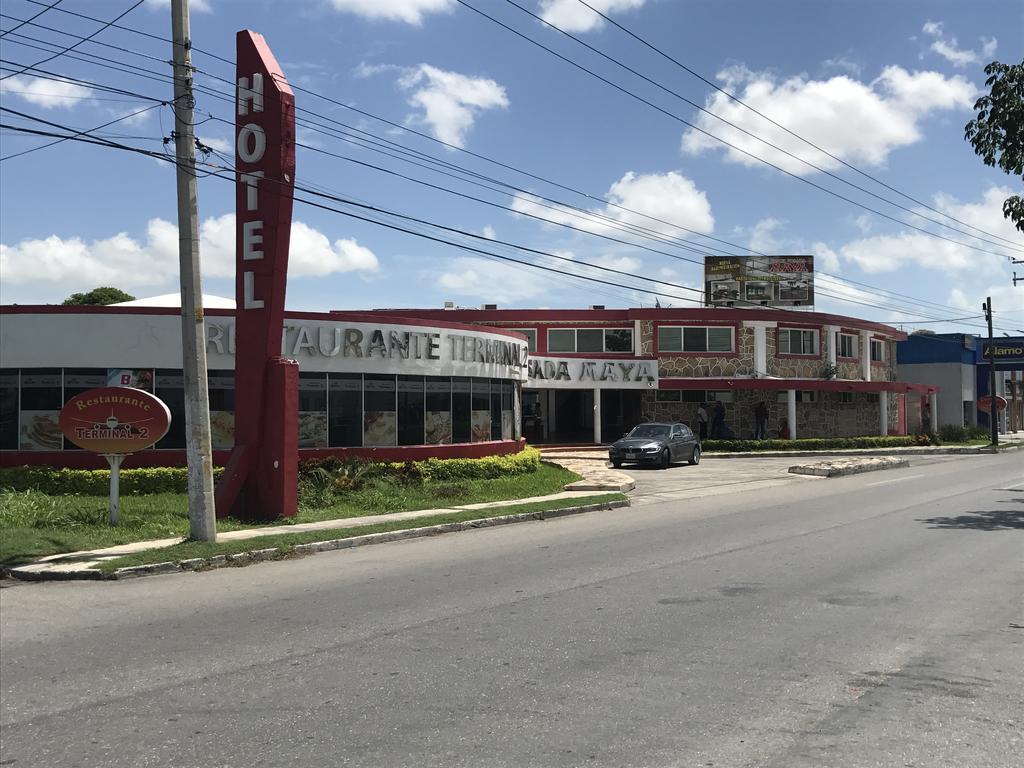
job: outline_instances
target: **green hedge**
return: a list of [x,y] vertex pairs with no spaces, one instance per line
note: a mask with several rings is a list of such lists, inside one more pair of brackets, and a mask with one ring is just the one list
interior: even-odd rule
[[911,435],[907,436],[871,436],[836,438],[815,438],[791,440],[774,439],[764,440],[704,440],[701,448],[707,452],[810,451],[868,448],[884,448],[929,445],[939,444],[937,438],[927,435]]
[[528,447],[515,454],[477,458],[428,459],[421,461],[399,462],[377,462],[357,457],[331,457],[301,461],[299,467],[300,479],[318,480],[325,477],[324,472],[333,477],[361,477],[367,479],[378,477],[388,477],[409,481],[439,481],[443,482],[472,479],[484,479],[536,472],[540,465],[540,453],[536,448]]
[[[106,496],[109,492],[110,470],[93,470],[61,469],[43,466],[24,466],[13,468],[0,468],[0,489],[19,491],[34,490],[50,495],[75,495]],[[160,468],[121,469],[119,483],[120,493],[124,495],[139,495],[165,493],[187,493],[187,469],[180,467]],[[214,480],[222,474],[223,468],[214,468]]]

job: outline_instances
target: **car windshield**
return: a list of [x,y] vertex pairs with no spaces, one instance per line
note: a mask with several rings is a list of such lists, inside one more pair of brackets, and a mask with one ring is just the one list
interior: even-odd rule
[[633,428],[627,437],[632,438],[664,438],[668,437],[670,428],[666,425],[648,424],[642,424]]

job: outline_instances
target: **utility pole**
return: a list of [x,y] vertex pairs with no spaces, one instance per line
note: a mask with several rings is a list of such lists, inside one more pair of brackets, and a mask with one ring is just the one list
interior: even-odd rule
[[191,50],[188,0],[171,0],[176,163],[183,363],[190,540],[216,541],[211,430],[210,426],[205,333],[200,268],[193,108]]
[[987,297],[986,301],[983,306],[988,327],[988,348],[989,370],[989,399],[990,403],[989,414],[991,429],[991,442],[993,446],[998,446],[998,432],[996,418],[997,414],[996,401],[996,383],[992,312],[991,297]]

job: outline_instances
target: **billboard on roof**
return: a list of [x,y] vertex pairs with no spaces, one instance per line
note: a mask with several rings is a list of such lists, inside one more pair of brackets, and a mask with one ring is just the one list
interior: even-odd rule
[[761,306],[812,306],[814,301],[813,263],[815,258],[811,255],[791,256],[748,256],[706,257],[704,269],[705,285],[705,305],[712,306],[756,307]]

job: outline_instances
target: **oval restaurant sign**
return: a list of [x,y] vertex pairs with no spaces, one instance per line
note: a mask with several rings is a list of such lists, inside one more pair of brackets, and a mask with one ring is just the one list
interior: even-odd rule
[[146,391],[127,387],[105,387],[88,390],[71,398],[60,412],[59,425],[66,438],[83,449],[100,454],[128,454],[151,447],[168,432],[170,422],[170,411],[164,402]]
[[[990,413],[992,406],[992,395],[985,395],[978,398],[977,402],[977,406],[979,410],[986,413]],[[999,411],[1005,410],[1007,406],[1007,400],[1000,396],[996,395],[995,398],[996,409]]]

